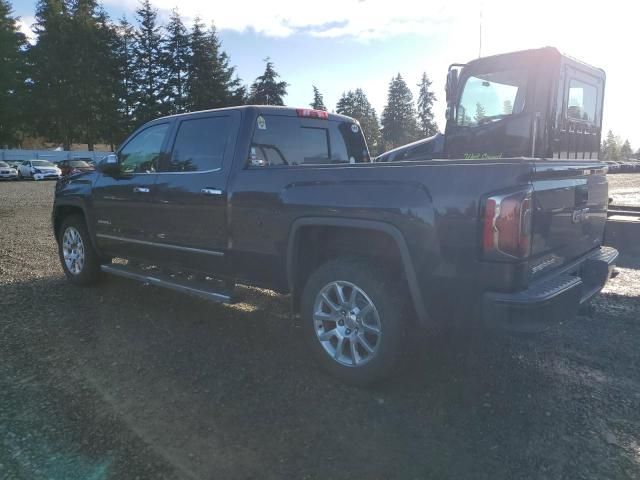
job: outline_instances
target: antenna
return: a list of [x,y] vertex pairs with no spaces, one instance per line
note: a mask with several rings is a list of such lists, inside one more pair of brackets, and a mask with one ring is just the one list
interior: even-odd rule
[[479,47],[478,58],[482,57],[481,56],[482,50],[482,19],[483,21],[482,14],[482,2],[480,2],[479,23]]

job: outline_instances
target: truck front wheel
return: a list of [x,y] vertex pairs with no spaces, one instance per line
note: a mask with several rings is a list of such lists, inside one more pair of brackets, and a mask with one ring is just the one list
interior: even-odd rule
[[86,225],[82,216],[74,214],[69,216],[64,219],[59,230],[58,246],[60,260],[66,277],[74,284],[84,286],[90,285],[95,283],[101,278],[100,263],[100,259],[92,244]]
[[386,277],[381,270],[373,266],[370,260],[350,257],[332,260],[322,265],[309,277],[302,296],[301,311],[305,335],[321,365],[333,375],[348,383],[359,385],[366,385],[380,380],[389,375],[397,364],[402,352],[408,323],[405,317],[405,296],[399,286],[399,281]]

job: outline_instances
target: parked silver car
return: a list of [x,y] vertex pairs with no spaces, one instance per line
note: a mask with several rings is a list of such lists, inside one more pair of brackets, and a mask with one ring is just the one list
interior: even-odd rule
[[17,170],[6,163],[7,162],[0,161],[0,179],[7,180],[15,180],[18,178],[18,174]]

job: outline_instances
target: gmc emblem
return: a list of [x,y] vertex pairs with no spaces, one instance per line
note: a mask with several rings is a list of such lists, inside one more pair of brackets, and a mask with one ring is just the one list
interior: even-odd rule
[[582,209],[574,210],[572,214],[572,223],[577,224],[577,223],[581,223],[587,221],[589,217],[589,208],[586,208]]

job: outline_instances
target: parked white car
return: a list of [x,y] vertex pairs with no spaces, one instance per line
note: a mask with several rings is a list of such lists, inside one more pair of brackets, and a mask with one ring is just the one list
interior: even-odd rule
[[12,167],[8,164],[2,161],[0,161],[0,179],[9,179],[13,180],[17,179],[18,175],[18,173],[16,169]]
[[43,160],[26,160],[18,168],[18,174],[19,178],[31,178],[35,180],[51,179],[52,178],[59,179],[62,175],[61,170],[53,163]]

